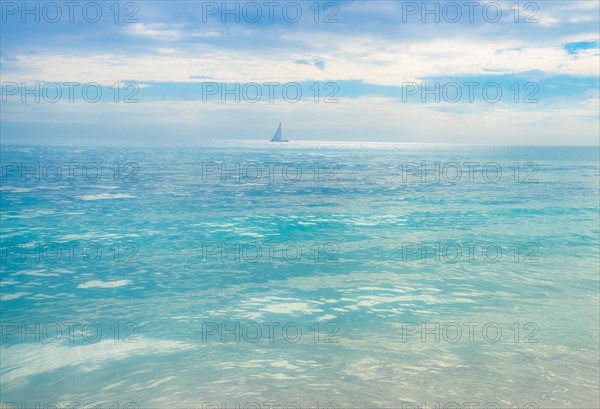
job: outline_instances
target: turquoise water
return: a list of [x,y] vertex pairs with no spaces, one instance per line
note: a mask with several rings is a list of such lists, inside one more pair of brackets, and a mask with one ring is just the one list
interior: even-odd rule
[[294,142],[287,144],[238,142],[183,149],[87,148],[2,146],[1,399],[4,403],[46,404],[95,403],[102,407],[206,407],[218,403],[220,408],[312,407],[327,408],[390,407],[466,407],[468,401],[491,407],[599,408],[599,176],[597,148],[555,147],[510,147]]

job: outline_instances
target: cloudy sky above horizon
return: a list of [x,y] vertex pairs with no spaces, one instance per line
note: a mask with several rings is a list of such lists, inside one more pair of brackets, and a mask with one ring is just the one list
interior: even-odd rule
[[488,2],[336,1],[256,2],[148,1],[126,2],[77,2],[71,10],[61,2],[29,2],[25,11],[22,2],[1,1],[0,58],[2,81],[1,124],[3,144],[145,145],[197,145],[208,139],[268,139],[281,121],[287,138],[299,140],[342,140],[453,143],[559,145],[599,145],[600,1],[515,1]]

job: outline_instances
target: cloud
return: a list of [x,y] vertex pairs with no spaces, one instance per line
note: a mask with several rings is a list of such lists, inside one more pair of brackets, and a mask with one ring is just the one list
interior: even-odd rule
[[321,60],[317,60],[312,62],[304,59],[300,59],[295,61],[297,64],[308,65],[312,65],[316,67],[320,70],[324,70],[326,65],[325,61]]
[[[504,13],[500,22],[490,23],[479,17],[473,22],[462,20],[458,23],[421,23],[420,15],[404,23],[400,2],[377,2],[351,1],[340,3],[336,14],[339,24],[314,23],[311,10],[300,23],[221,24],[218,18],[202,24],[198,5],[182,3],[175,7],[157,2],[149,3],[140,9],[138,24],[118,25],[36,25],[3,27],[2,73],[4,82],[94,82],[110,88],[115,82],[133,81],[148,88],[156,101],[139,103],[134,106],[98,104],[18,106],[11,104],[3,105],[3,121],[23,122],[29,118],[35,123],[101,124],[109,116],[114,126],[125,126],[125,115],[137,124],[176,124],[180,126],[197,126],[205,121],[214,122],[212,115],[230,120],[236,116],[253,122],[252,114],[264,121],[268,116],[319,118],[313,125],[323,129],[330,126],[328,121],[337,121],[354,135],[349,115],[361,121],[358,128],[378,130],[384,136],[398,131],[402,136],[420,129],[386,124],[409,110],[416,118],[437,115],[452,123],[469,115],[468,123],[483,125],[488,118],[502,118],[503,112],[511,112],[515,118],[529,115],[552,122],[559,113],[554,107],[563,106],[564,121],[583,135],[580,140],[587,143],[596,129],[589,124],[589,110],[597,109],[597,98],[584,96],[590,89],[597,88],[597,79],[600,74],[598,44],[598,2],[538,2],[535,16],[540,23],[525,24],[522,20],[533,11],[522,3],[515,23],[514,1],[499,1]],[[482,77],[509,76],[544,81],[553,97],[534,108],[516,105],[505,111],[484,106],[480,115],[473,106],[418,106],[398,105],[397,99],[375,100],[380,87],[399,87],[406,83],[440,78],[466,81]],[[199,104],[194,98],[192,85],[207,81],[234,83],[297,82],[353,82],[369,85],[343,97],[338,106],[309,109],[305,104],[239,105]],[[517,131],[498,120],[496,126],[514,135],[527,136],[527,129]],[[432,125],[424,121],[419,137],[434,135]],[[456,132],[456,138],[463,140],[473,138],[471,134]],[[464,132],[480,133],[475,126],[466,130],[457,123]],[[558,126],[550,130],[537,125],[540,132],[555,132]],[[518,123],[525,127],[526,118]],[[566,77],[583,81],[567,81]]]
[[305,52],[283,51],[274,55],[232,51],[206,46],[202,53],[150,53],[133,56],[118,54],[95,54],[84,57],[69,55],[17,55],[14,61],[2,61],[4,81],[24,82],[43,81],[69,82],[95,82],[109,86],[118,81],[132,80],[142,82],[180,82],[193,81],[208,77],[225,82],[247,82],[331,80],[352,80],[361,79],[370,84],[396,85],[426,77],[482,75],[492,72],[498,75],[534,71],[558,75],[599,76],[598,48],[585,49],[573,54],[560,45],[549,47],[528,47],[518,39],[508,43],[500,43],[484,40],[463,41],[443,39],[424,42],[402,43],[371,37],[329,38],[326,71],[324,61],[314,54],[325,54],[319,47],[312,50],[310,44],[319,44],[320,36],[310,36],[301,40],[307,46]]
[[176,40],[183,37],[182,27],[181,25],[175,26],[159,23],[146,24],[142,23],[128,25],[129,34],[133,36],[148,37],[159,40]]

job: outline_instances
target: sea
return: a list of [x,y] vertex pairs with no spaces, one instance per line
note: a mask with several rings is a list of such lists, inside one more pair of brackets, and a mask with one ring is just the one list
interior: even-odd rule
[[191,147],[167,148],[26,146],[1,145],[1,289],[0,400],[4,408],[201,408],[205,409],[472,408],[600,408],[599,364],[600,184],[598,147],[502,146],[297,141],[274,143],[259,141],[217,141]]

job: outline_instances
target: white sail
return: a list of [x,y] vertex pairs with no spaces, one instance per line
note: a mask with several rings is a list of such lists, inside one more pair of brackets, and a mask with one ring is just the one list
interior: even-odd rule
[[270,141],[273,142],[288,142],[288,140],[286,140],[282,139],[282,136],[281,123],[280,123],[274,135],[271,139]]
[[281,136],[281,123],[280,123],[277,130],[271,140],[271,142],[280,142],[282,141]]
[[288,142],[288,140],[286,140],[282,139],[281,123],[280,123],[274,135],[271,140],[271,142]]

